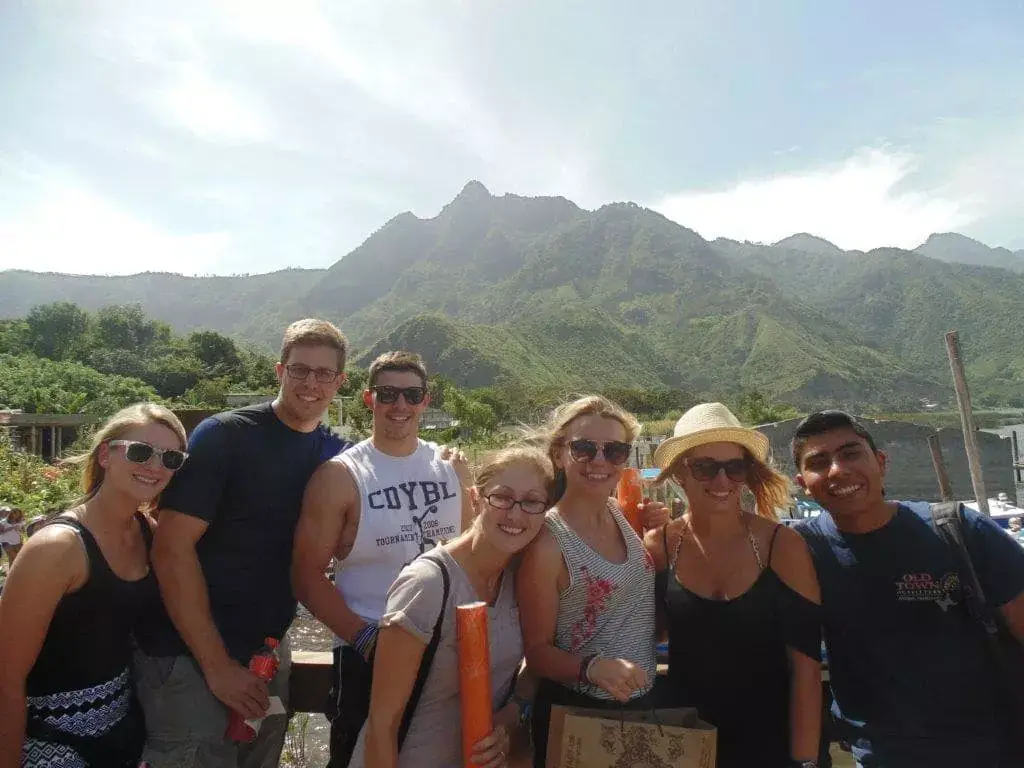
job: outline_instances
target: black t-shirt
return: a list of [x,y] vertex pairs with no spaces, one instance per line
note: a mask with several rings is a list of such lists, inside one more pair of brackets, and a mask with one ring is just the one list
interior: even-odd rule
[[[297,605],[291,586],[290,572],[293,540],[305,486],[316,467],[350,445],[322,426],[309,433],[295,431],[279,420],[268,402],[219,414],[204,420],[189,437],[188,460],[163,493],[161,507],[196,517],[210,524],[195,548],[208,586],[212,616],[230,655],[244,665],[267,637],[281,638],[294,618]],[[165,615],[155,617],[149,627],[137,634],[141,648],[151,655],[161,656],[187,654],[189,650]]]
[[[982,628],[967,614],[954,553],[935,530],[928,502],[903,502],[886,526],[864,534],[842,532],[828,513],[796,525],[812,549],[821,588],[823,619],[835,713],[852,743],[854,755],[863,768],[895,766],[902,768],[953,768],[996,765],[999,740],[995,686]],[[1024,552],[993,520],[972,510],[964,510],[964,536],[986,598],[999,607],[1024,592]]]

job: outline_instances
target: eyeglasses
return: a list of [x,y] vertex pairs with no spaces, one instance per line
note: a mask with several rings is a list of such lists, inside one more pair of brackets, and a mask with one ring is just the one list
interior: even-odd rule
[[588,439],[579,439],[568,442],[570,454],[574,461],[580,462],[585,461],[593,461],[600,451],[608,462],[614,465],[621,465],[628,459],[632,448],[632,444],[620,441],[610,441],[602,444]]
[[154,455],[158,456],[163,466],[168,470],[175,471],[181,468],[187,457],[188,453],[175,449],[158,449],[148,443],[136,441],[122,440],[111,440],[108,444],[112,447],[125,447],[124,455],[128,461],[138,464],[147,464]]
[[401,388],[390,386],[382,385],[369,388],[376,394],[377,401],[383,404],[393,404],[397,402],[399,395],[403,396],[406,402],[411,405],[418,405],[423,401],[427,393],[426,389],[422,387],[411,387]]
[[512,510],[517,504],[526,513],[532,515],[543,514],[546,510],[549,502],[535,499],[526,499],[518,500],[511,496],[499,493],[493,493],[484,496],[490,506],[499,510]]
[[285,367],[290,378],[305,381],[312,372],[317,382],[325,384],[333,383],[338,377],[340,372],[336,370],[328,368],[312,368],[303,364],[290,364]]
[[718,476],[719,472],[724,470],[727,478],[735,482],[743,482],[747,480],[749,461],[745,458],[738,458],[720,462],[709,458],[685,459],[684,464],[689,468],[695,479],[706,482],[712,481]]

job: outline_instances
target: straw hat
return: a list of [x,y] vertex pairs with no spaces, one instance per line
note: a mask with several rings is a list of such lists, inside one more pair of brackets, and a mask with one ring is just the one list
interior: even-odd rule
[[718,442],[733,442],[742,446],[761,462],[767,461],[770,445],[767,436],[756,430],[743,427],[733,413],[723,404],[715,402],[696,405],[681,416],[675,425],[673,436],[660,444],[653,455],[654,463],[661,471],[657,481],[665,479],[668,470],[680,455],[698,446]]

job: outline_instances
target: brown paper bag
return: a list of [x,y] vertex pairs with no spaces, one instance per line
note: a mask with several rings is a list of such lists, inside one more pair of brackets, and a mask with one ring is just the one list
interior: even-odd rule
[[546,768],[715,768],[717,736],[715,728],[699,719],[694,708],[660,709],[654,713],[647,711],[601,710],[553,705],[551,711]]

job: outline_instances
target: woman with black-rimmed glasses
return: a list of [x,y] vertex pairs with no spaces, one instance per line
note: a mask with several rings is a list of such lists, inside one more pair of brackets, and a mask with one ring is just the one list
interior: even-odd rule
[[[485,456],[476,469],[476,481],[470,492],[476,514],[471,527],[453,540],[422,555],[404,568],[388,592],[386,610],[379,623],[368,719],[359,736],[349,767],[394,768],[399,765],[420,768],[459,768],[463,765],[458,660],[455,614],[457,605],[481,601],[487,603],[494,731],[477,744],[474,764],[483,768],[500,768],[508,763],[511,739],[522,715],[511,694],[524,653],[512,577],[517,556],[542,528],[553,472],[546,454],[534,446],[516,445]],[[413,692],[422,669],[424,684],[417,701]],[[439,630],[432,660],[428,651],[437,625]]]
[[[548,512],[545,528],[526,552],[516,578],[528,669],[541,680],[533,710],[534,765],[545,765],[550,709],[555,704],[597,708],[648,708],[654,705],[655,663],[655,568],[641,541],[612,497],[641,425],[631,415],[604,397],[588,396],[556,408],[539,436],[556,469],[555,506]],[[646,503],[642,512],[644,527],[656,527],[669,518],[664,504]]]
[[83,466],[81,500],[67,511],[52,518],[28,540],[10,574],[0,604],[0,767],[37,766],[136,768],[146,735],[129,679],[132,633],[137,621],[161,599],[150,564],[151,522],[147,515],[175,471],[186,462],[185,431],[175,415],[162,406],[141,403],[118,412],[95,434],[90,451],[77,459]]

